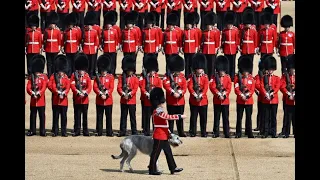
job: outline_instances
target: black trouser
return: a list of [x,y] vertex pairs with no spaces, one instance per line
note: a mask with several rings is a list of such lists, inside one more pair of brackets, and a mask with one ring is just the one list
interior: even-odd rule
[[169,169],[170,170],[172,171],[177,167],[174,159],[170,145],[168,141],[169,140],[163,140],[153,139],[153,149],[150,157],[149,168],[149,172],[155,172],[157,171],[157,167],[156,164],[162,149],[164,151]]
[[110,12],[108,11],[103,10],[103,19],[104,17],[105,16],[107,12]]
[[240,26],[238,25],[242,23],[242,11],[241,13],[237,12],[236,15],[236,19],[235,26],[238,27]]
[[249,136],[252,136],[252,113],[253,105],[249,105],[237,104],[236,108],[237,112],[237,116],[236,131],[236,135],[241,137],[242,131],[242,124],[243,112],[245,111],[246,118],[245,123],[245,134]]
[[295,105],[286,105],[285,108],[286,108],[284,116],[285,116],[285,127],[283,133],[284,135],[288,136],[290,135],[291,123],[292,121],[293,130],[293,134],[295,134]]
[[69,69],[67,74],[70,79],[72,73],[75,72],[74,60],[75,56],[77,53],[66,53],[66,57],[68,62],[68,67]]
[[131,127],[132,134],[137,134],[136,121],[136,104],[129,105],[127,104],[121,104],[121,109],[120,126],[120,135],[124,135],[126,134],[127,124],[127,117],[129,111]]
[[[31,15],[35,15],[38,16],[38,10],[31,11],[25,10],[25,26],[28,27],[27,21],[28,19],[27,18],[31,16]],[[28,17],[27,16],[28,13]]]
[[26,53],[27,63],[27,72],[29,76],[31,74],[31,70],[30,72],[31,68],[30,70],[31,61],[34,56],[38,54],[39,53],[28,53],[27,55]]
[[177,14],[178,18],[178,22],[177,26],[180,27],[181,13],[181,9],[178,9]]
[[134,61],[135,64],[135,68],[136,66],[136,59],[137,53],[133,52],[123,52],[123,56],[128,56],[128,55],[133,57],[135,59],[135,63]]
[[88,73],[91,78],[94,76],[97,62],[97,58],[96,54],[87,54],[89,64],[87,65],[89,65],[88,68]]
[[230,132],[229,123],[229,105],[226,105],[214,104],[214,122],[213,133],[217,136],[219,136],[219,130],[220,120],[220,116],[222,113],[223,127],[223,131],[225,136],[229,136],[229,130]]
[[217,11],[217,19],[218,17],[217,22],[217,26],[220,31],[222,31],[223,30],[225,26],[224,22],[224,18],[226,11]]
[[255,12],[255,24],[258,31],[260,28],[260,22],[261,24],[260,19],[261,12]]
[[52,105],[53,115],[53,122],[52,133],[56,134],[56,135],[58,134],[59,126],[58,121],[59,123],[59,115],[61,115],[61,133],[62,135],[66,135],[67,119],[67,112],[68,106],[66,106]]
[[40,12],[40,23],[42,34],[46,28],[48,24],[47,23],[47,17],[49,16],[50,12]]
[[261,118],[262,120],[263,109],[263,105],[261,101],[258,101],[257,106],[257,128],[260,132],[261,130],[261,120],[262,122]]
[[84,29],[84,11],[82,12],[77,12],[78,15],[79,13],[80,20],[79,21],[79,25],[83,33]]
[[43,136],[46,134],[45,127],[45,106],[38,107],[30,106],[30,132],[36,134],[36,116],[38,111],[40,123],[40,135]]
[[120,11],[120,28],[121,30],[124,29],[125,25],[124,17],[127,13],[128,12]]
[[76,134],[80,134],[81,124],[81,116],[82,114],[82,118],[83,134],[88,134],[88,119],[87,121],[88,113],[88,104],[74,104],[74,133]]
[[286,70],[288,59],[287,58],[289,57],[282,56],[280,57],[281,63],[281,71],[283,74],[285,70],[286,72]]
[[210,79],[211,77],[215,72],[215,63],[216,55],[214,54],[204,54],[207,60],[207,68],[205,69],[205,73],[207,74]]
[[204,22],[204,18],[206,14],[210,12],[211,11],[200,11],[201,23],[200,27],[202,31],[206,29],[206,26]]
[[156,26],[159,26],[160,22],[160,13],[159,13],[155,11],[154,10],[155,14],[154,12],[156,20],[155,22]]
[[[179,114],[183,114],[184,112],[184,105],[177,106],[167,105],[167,110],[169,115]],[[176,121],[177,129],[179,136],[183,135],[184,133],[183,119]],[[174,125],[174,121],[169,121],[169,129],[173,134]]]
[[145,12],[141,12],[143,13],[139,13],[138,22],[137,26],[142,30],[143,30],[144,26],[144,22]]
[[144,117],[143,122],[143,130],[145,135],[150,135],[150,122],[153,109],[152,106],[143,106],[143,115],[144,113],[143,119]]
[[165,13],[165,9],[161,9],[161,21],[160,26],[162,29],[163,30],[164,29],[164,25],[165,17],[164,19]]
[[[177,15],[178,17],[178,22],[177,27],[179,25],[180,28],[180,17],[179,12],[180,12],[181,15],[181,9],[180,11],[173,10],[173,11],[170,12],[172,13],[173,13]],[[167,10],[167,16],[168,18],[168,14],[171,14],[169,13],[168,12]]]
[[171,56],[177,55],[179,54],[165,54],[166,62],[166,72],[168,68],[168,61]]
[[111,64],[110,65],[111,69],[111,73],[114,75],[115,75],[117,62],[116,61],[117,53],[113,52],[114,53],[103,53],[109,55],[111,59]]
[[144,53],[144,57],[147,56],[152,55],[156,56],[157,59],[158,57],[158,52],[154,53]]
[[54,71],[54,67],[53,64],[54,66],[54,61],[55,57],[59,54],[57,53],[50,53],[46,52],[47,69],[47,73],[49,78]]
[[144,130],[144,115],[145,117],[144,108],[144,104],[142,99],[141,101],[141,119],[142,125],[141,123],[142,132],[145,133]]
[[274,14],[273,17],[273,23],[277,26],[278,26],[277,21],[278,23],[278,14]]
[[232,55],[228,55],[226,54],[224,55],[228,58],[229,62],[229,70],[228,74],[230,75],[232,82],[234,81],[235,71],[235,60],[236,54]]
[[185,76],[187,80],[188,78],[188,77],[191,72],[190,73],[190,68],[192,65],[192,58],[194,54],[195,53],[184,53],[185,65]]
[[263,133],[266,137],[267,136],[270,134],[273,136],[275,136],[276,135],[277,121],[276,115],[277,117],[277,112],[278,104],[263,104],[264,108],[263,107],[264,111],[263,115],[264,123],[260,125],[263,125],[262,130],[263,128]]
[[274,54],[270,53],[269,54],[265,53],[261,53],[260,57],[262,57],[267,54],[268,55],[272,56]]
[[197,131],[197,119],[199,113],[200,119],[200,125],[201,135],[207,135],[206,129],[207,121],[207,113],[208,105],[202,106],[195,106],[190,104],[190,113],[191,111],[190,122],[189,133],[195,135],[196,135]]
[[62,30],[60,31],[64,31],[67,27],[65,26],[67,26],[65,21],[65,17],[69,14],[67,13],[58,13],[59,18],[59,22],[58,27]]
[[98,24],[100,27],[100,19],[101,13],[101,9],[97,11],[95,11],[96,19],[97,26]]
[[103,113],[105,113],[106,121],[106,134],[109,135],[113,134],[112,129],[112,105],[103,106],[101,105],[96,105],[96,131],[98,135],[102,135],[103,131]]

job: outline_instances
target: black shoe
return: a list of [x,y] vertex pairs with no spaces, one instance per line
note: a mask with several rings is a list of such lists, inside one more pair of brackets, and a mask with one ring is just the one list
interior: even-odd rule
[[58,134],[52,133],[52,137],[56,137],[57,135]]
[[171,170],[171,174],[175,174],[174,173],[183,171],[183,168],[176,168],[173,170]]
[[28,131],[26,135],[29,136],[33,136],[37,134],[32,132],[29,131],[29,133]]
[[216,134],[214,134],[213,133],[212,138],[218,138],[220,136]]
[[235,138],[241,138],[241,135],[236,135]]
[[149,172],[149,175],[161,175],[161,172]]
[[190,134],[190,137],[195,137],[195,134]]
[[69,136],[65,133],[62,133],[62,137],[67,137]]
[[102,136],[102,133],[95,133],[95,136]]
[[136,132],[132,132],[132,135],[138,135],[138,133]]
[[289,138],[289,135],[283,135],[282,138]]
[[80,136],[80,133],[75,133],[71,136],[75,137]]
[[247,137],[249,138],[255,138],[252,134]]
[[268,135],[262,135],[261,138],[268,138]]
[[48,136],[45,134],[40,134],[40,136],[44,137]]
[[225,135],[225,138],[230,138],[230,136],[229,135]]
[[278,138],[278,136],[274,135],[272,135],[272,138]]
[[187,137],[185,133],[181,134],[178,135],[181,137]]
[[121,133],[116,136],[119,137],[125,136],[125,134]]
[[106,136],[111,137],[115,136],[112,134],[114,133],[107,133]]
[[82,136],[86,136],[89,137],[91,135],[87,132],[86,132],[82,134],[84,135]]
[[279,136],[286,135],[282,132],[277,135]]
[[202,134],[201,137],[207,137],[207,134]]
[[259,131],[259,128],[258,127],[253,130],[255,131]]

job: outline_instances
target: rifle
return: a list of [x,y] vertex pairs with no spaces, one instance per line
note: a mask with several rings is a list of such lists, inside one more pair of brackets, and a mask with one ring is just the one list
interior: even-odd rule
[[221,44],[221,48],[224,49],[224,46],[226,38],[225,33],[222,33]]
[[286,88],[293,96],[294,99],[295,97],[295,93],[294,84],[292,84],[290,80],[289,73],[287,72],[285,72],[286,80]]
[[45,51],[47,42],[48,36],[48,32],[46,31],[44,31],[43,44],[43,48]]
[[[218,72],[216,72],[215,79],[216,83],[216,87],[221,94],[223,94],[226,90],[222,85],[220,80],[220,76]],[[226,95],[225,94],[223,95],[224,99],[226,99]]]
[[126,74],[124,71],[122,74],[122,91],[126,94],[123,96],[128,96],[129,98],[128,93],[132,90],[129,90],[126,80]]
[[[35,74],[33,73],[31,75],[32,91],[35,93],[39,90],[39,88],[36,84],[35,79]],[[38,95],[34,95],[32,96],[36,96]]]
[[[65,90],[65,88],[62,88],[62,86],[60,82],[60,79],[58,73],[54,73],[54,77],[56,85],[56,88],[59,89],[57,90],[61,92]],[[61,96],[60,93],[59,96]]]
[[107,89],[105,87],[101,82],[100,79],[100,73],[99,75],[98,71],[95,72],[96,76],[96,81],[99,89],[102,93],[104,95],[107,97],[110,95],[106,94]]
[[[142,46],[142,49],[140,51],[143,53],[144,48],[145,44],[145,38],[146,36],[144,31],[142,31],[142,44],[141,42]],[[150,30],[151,29],[147,30],[150,31]],[[149,38],[150,38],[150,37],[149,36]]]
[[199,97],[199,96],[202,91],[200,86],[198,82],[197,81],[195,73],[191,72],[194,70],[190,67],[190,71],[192,76],[193,84],[193,89],[197,95],[197,98],[195,99],[200,100],[203,98],[201,97]]
[[146,81],[145,87],[146,91],[150,94],[150,81],[149,76],[148,76],[145,68],[144,67],[143,65],[142,67],[142,74]]
[[170,85],[172,89],[173,89],[175,93],[180,89],[180,87],[174,80],[174,79],[173,75],[169,69],[168,67],[167,72],[167,76],[169,76],[170,81]]
[[[269,94],[275,91],[269,86],[269,77],[266,73],[266,75],[264,75],[264,80],[263,78],[265,89],[267,92]],[[270,96],[271,99],[275,98],[274,97],[274,95]]]
[[[201,54],[203,52],[203,48],[205,40],[205,37],[203,33],[202,34],[201,41],[200,50]],[[208,32],[209,34],[209,31]]]
[[[85,40],[85,30],[83,30],[82,33],[82,39],[81,43],[82,49],[83,51]],[[89,31],[88,33],[90,33]]]
[[76,83],[76,89],[80,91],[82,94],[82,89],[81,82],[80,82],[78,70],[77,69],[74,73],[74,75]]
[[30,32],[33,30],[29,31],[26,33],[25,45],[26,53],[28,49],[26,48],[28,48],[29,38],[29,32]]
[[246,86],[242,83],[242,75],[239,71],[238,73],[238,78],[239,88],[242,93],[246,96],[246,99],[249,99],[249,94],[248,96],[249,91]]
[[163,33],[163,41],[162,50],[162,54],[165,55],[165,51],[166,41],[167,38],[165,33]]
[[102,28],[101,41],[101,47],[104,52],[104,28]]

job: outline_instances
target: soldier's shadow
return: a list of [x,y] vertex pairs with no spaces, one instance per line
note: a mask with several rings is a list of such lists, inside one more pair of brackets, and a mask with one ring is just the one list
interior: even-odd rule
[[[129,173],[138,174],[142,174],[149,175],[149,171],[147,170],[133,170],[133,172],[128,171],[130,170],[125,170],[124,173]],[[108,172],[112,172],[123,173],[118,169],[100,169],[101,171]]]

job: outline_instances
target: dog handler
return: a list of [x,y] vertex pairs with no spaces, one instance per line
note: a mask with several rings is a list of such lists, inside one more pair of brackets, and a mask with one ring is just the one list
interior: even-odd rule
[[151,103],[155,110],[153,111],[154,127],[153,139],[154,141],[153,150],[151,154],[149,166],[149,174],[152,175],[160,175],[161,173],[156,170],[157,168],[156,163],[161,152],[163,149],[166,156],[168,166],[170,170],[171,174],[173,174],[176,172],[180,172],[184,169],[182,168],[177,168],[177,167],[172,154],[171,148],[168,141],[169,137],[169,125],[168,120],[181,120],[186,118],[186,116],[184,115],[178,114],[174,115],[170,115],[164,112],[164,108],[163,106],[166,101],[165,100],[164,93],[162,89],[162,88],[155,87],[150,93],[150,99]]

